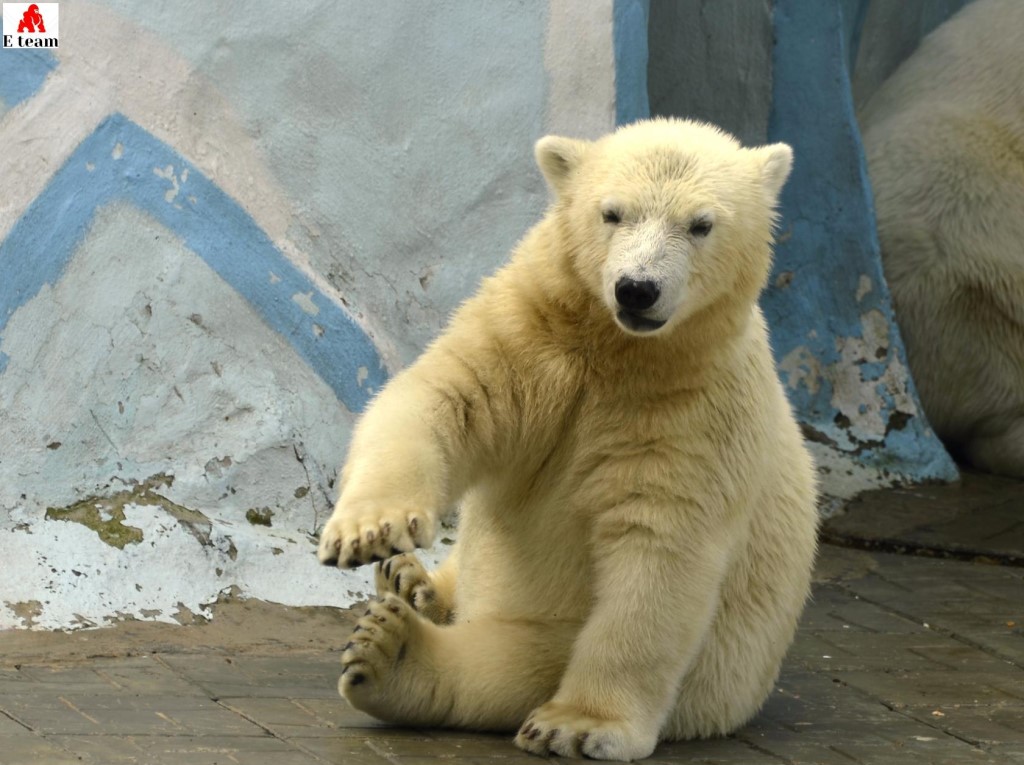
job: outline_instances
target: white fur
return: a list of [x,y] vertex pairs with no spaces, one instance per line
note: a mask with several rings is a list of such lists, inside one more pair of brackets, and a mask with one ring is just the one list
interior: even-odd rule
[[989,471],[1024,477],[1024,4],[1018,0],[978,0],[930,35],[869,102],[861,117],[866,154],[875,195],[883,262],[912,371],[928,418],[935,429],[957,455]]
[[[443,509],[461,498],[460,536],[450,560],[432,576],[406,556],[388,559],[378,570],[379,603],[372,604],[342,656],[341,692],[353,705],[384,719],[410,724],[518,730],[516,744],[532,752],[626,760],[649,756],[658,740],[727,734],[754,715],[770,691],[807,595],[817,522],[813,468],[775,372],[757,296],[768,276],[775,201],[792,157],[787,146],[747,150],[716,128],[691,122],[655,120],[626,127],[594,143],[551,137],[537,143],[537,161],[558,196],[546,217],[526,236],[507,265],[458,311],[444,335],[381,392],[356,429],[336,511],[322,533],[320,559],[348,567],[431,542]],[[664,328],[638,335],[621,328],[607,282],[643,267],[665,281]],[[695,215],[713,215],[713,228],[702,238],[690,233]],[[620,223],[604,223],[601,209],[610,199],[622,206]]]

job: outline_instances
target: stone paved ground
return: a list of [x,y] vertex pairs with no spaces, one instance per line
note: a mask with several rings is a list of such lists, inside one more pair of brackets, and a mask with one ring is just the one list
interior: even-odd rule
[[915,553],[1024,566],[1024,484],[1017,480],[964,471],[961,483],[953,485],[932,485],[866,493],[849,504],[842,515],[830,520],[823,531],[824,539],[861,548]]
[[[538,762],[514,749],[509,736],[389,728],[347,708],[335,693],[339,651],[353,617],[335,612],[262,606],[239,620],[219,616],[210,627],[138,625],[66,635],[0,633],[0,764],[47,763],[174,763],[178,765],[245,763],[273,765],[452,762]],[[822,550],[814,596],[776,688],[759,717],[734,736],[721,740],[661,745],[651,762],[744,764],[799,763],[886,765],[890,763],[1024,763],[1024,567],[857,550],[827,544]],[[885,518],[910,513],[890,494],[859,504],[861,530],[876,527],[862,516],[875,511]],[[886,548],[879,539],[867,545],[849,518],[830,523],[826,533],[843,544]],[[964,514],[982,510],[989,523],[994,502],[1017,524],[1024,516],[1001,492],[993,501],[961,502]],[[974,526],[946,509],[944,519],[966,535]],[[998,554],[999,538],[988,533],[990,551]],[[941,551],[941,539],[918,547]]]

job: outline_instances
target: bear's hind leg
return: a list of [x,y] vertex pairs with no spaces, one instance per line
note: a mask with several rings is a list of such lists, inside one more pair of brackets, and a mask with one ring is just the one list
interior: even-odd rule
[[965,458],[972,464],[988,472],[1018,478],[1024,478],[1024,418],[1012,419],[1008,418],[1008,425],[999,425],[998,430],[991,425],[982,432],[973,436],[962,445],[961,450]]
[[719,624],[719,629],[713,629],[704,648],[691,670],[685,676],[675,708],[662,729],[661,738],[665,740],[684,740],[716,737],[729,735],[747,722],[757,713],[769,694],[778,672],[779,662],[776,657],[763,655],[744,638],[721,629]]
[[580,625],[572,622],[523,622],[484,618],[440,627],[417,614],[410,605],[392,593],[382,600],[372,603],[356,628],[341,657],[343,668],[338,691],[356,708],[383,720],[415,726],[438,726],[492,730],[513,730],[523,722],[530,710],[551,696],[558,686]]
[[809,496],[787,491],[766,503],[766,507],[801,509],[795,513],[763,513],[752,528],[746,550],[739,552],[746,560],[735,566],[723,584],[716,613],[697,657],[684,676],[674,710],[662,730],[662,738],[676,740],[728,735],[754,717],[770,694],[787,650],[792,642],[810,587],[810,575],[816,548],[816,509]]

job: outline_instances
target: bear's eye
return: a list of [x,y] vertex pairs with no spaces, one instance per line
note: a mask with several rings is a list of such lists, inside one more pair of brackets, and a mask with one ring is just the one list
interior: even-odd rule
[[616,225],[621,222],[621,214],[617,211],[613,209],[602,210],[602,218],[605,223]]
[[712,222],[706,219],[698,219],[691,224],[689,231],[691,235],[702,238],[707,236],[712,229]]

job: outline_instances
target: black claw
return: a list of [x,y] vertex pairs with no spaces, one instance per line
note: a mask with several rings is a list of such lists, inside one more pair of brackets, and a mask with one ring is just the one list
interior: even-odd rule
[[372,555],[369,562],[372,563],[377,563],[381,562],[385,559],[376,554]]
[[403,643],[399,651],[396,662],[402,662],[406,654],[407,645]]
[[394,588],[395,593],[400,593],[401,585],[401,574],[399,574],[395,577]]
[[361,673],[357,673],[352,675],[350,679],[350,685],[354,686],[362,684],[366,680],[366,676]]
[[392,561],[389,557],[382,565],[382,570],[383,574],[386,579],[390,579],[391,575],[391,569]]
[[403,554],[404,551],[400,549],[393,545],[392,544],[390,552],[391,556],[397,556]]
[[526,734],[526,738],[530,740],[534,740],[538,737],[540,733],[540,729],[532,729],[529,734]]
[[338,557],[336,554],[335,556],[321,560],[322,565],[329,566],[336,566],[338,561]]
[[349,641],[342,649],[343,652],[347,651],[354,647],[354,641]]
[[354,558],[347,558],[344,564],[344,568],[354,568],[359,565],[359,561]]

